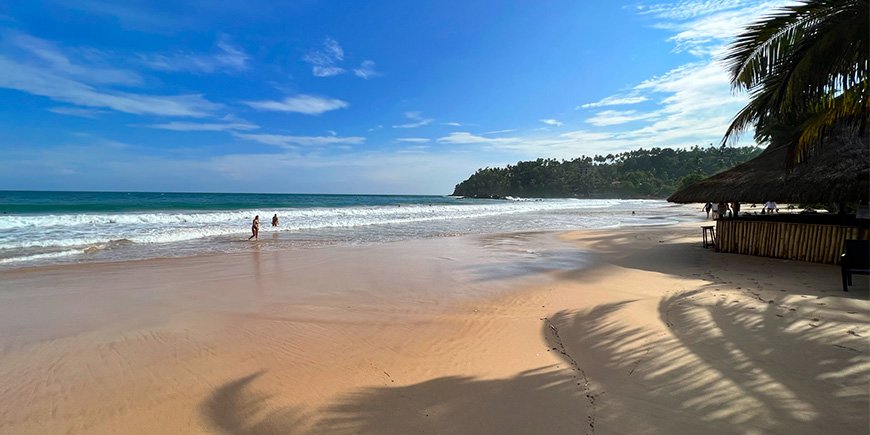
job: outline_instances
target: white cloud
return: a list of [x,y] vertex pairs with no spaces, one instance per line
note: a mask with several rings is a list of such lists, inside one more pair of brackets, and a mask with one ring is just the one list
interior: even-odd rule
[[260,126],[245,122],[230,122],[200,123],[174,121],[173,122],[148,125],[147,127],[158,129],[177,131],[221,131],[244,130],[251,130],[258,129]]
[[59,106],[61,107],[53,107],[46,110],[55,113],[64,115],[75,116],[94,119],[104,114],[110,113],[104,110],[73,107],[72,107]]
[[340,99],[327,98],[311,95],[300,94],[294,96],[288,97],[280,101],[246,101],[243,103],[255,109],[299,113],[310,115],[318,115],[329,111],[347,108],[350,104]]
[[467,132],[452,132],[445,136],[437,139],[438,142],[452,144],[487,144],[491,145],[498,144],[504,144],[515,143],[519,141],[519,138],[493,138],[477,135]]
[[430,139],[426,138],[412,137],[409,137],[405,138],[397,138],[396,140],[400,142],[411,143],[426,143],[430,142]]
[[692,0],[672,3],[655,4],[647,6],[639,6],[638,10],[640,14],[654,15],[655,17],[671,20],[684,20],[696,17],[702,15],[706,15],[734,8],[743,7],[750,1],[746,0]]
[[169,55],[162,55],[156,54],[140,56],[142,63],[150,68],[162,71],[181,71],[211,73],[216,72],[239,71],[246,70],[248,66],[247,62],[249,57],[244,51],[230,44],[226,37],[222,37],[216,44],[218,51],[210,55],[180,52]]
[[233,133],[234,136],[243,139],[257,142],[265,144],[290,148],[297,146],[314,146],[337,145],[357,145],[366,142],[364,137],[314,136],[299,136],[271,134],[259,134]]
[[540,121],[548,125],[554,126],[558,126],[559,127],[563,125],[563,123],[557,120],[553,119],[540,119]]
[[[625,150],[639,146],[687,146],[719,142],[731,119],[747,101],[747,95],[736,95],[732,92],[728,73],[719,60],[726,47],[742,29],[778,7],[788,4],[787,0],[752,2],[744,0],[704,0],[700,1],[682,1],[637,7],[640,14],[651,17],[653,26],[671,32],[666,41],[673,43],[675,51],[688,53],[696,57],[695,61],[675,67],[661,75],[644,81],[627,90],[578,107],[583,109],[653,102],[650,110],[602,110],[585,120],[602,131],[580,131],[556,138],[542,139],[545,145],[563,149],[583,146],[578,139],[597,147]],[[541,145],[536,140],[522,143]]]
[[637,104],[648,100],[648,97],[635,95],[636,96],[620,96],[614,95],[602,99],[596,102],[583,104],[579,106],[575,107],[575,109],[600,107],[604,106],[627,105]]
[[110,90],[99,90],[87,84],[62,75],[55,71],[20,63],[0,55],[0,71],[5,71],[0,76],[0,87],[17,90],[63,102],[88,107],[100,107],[133,114],[146,114],[162,116],[177,116],[204,117],[222,106],[207,100],[202,95],[196,94],[164,96],[148,95]]
[[329,77],[345,73],[347,71],[336,64],[344,60],[344,51],[338,42],[331,38],[326,38],[321,47],[311,51],[304,56],[303,60],[312,66],[312,75],[319,77]]
[[[13,89],[67,103],[93,108],[106,108],[126,113],[171,116],[204,117],[223,106],[205,99],[201,94],[167,95],[150,95],[112,89],[113,85],[135,86],[143,82],[137,73],[110,67],[94,62],[82,55],[75,59],[49,42],[21,34],[14,34],[3,42],[8,55],[0,55],[0,88]],[[88,50],[68,50],[74,54],[80,54]]]
[[405,117],[412,121],[408,123],[397,125],[391,126],[394,128],[415,128],[427,125],[432,123],[435,119],[427,118],[423,118],[420,112],[412,111],[404,113]]
[[377,125],[377,126],[370,128],[366,131],[371,132],[381,130],[383,127],[383,125]]
[[458,122],[445,122],[440,125],[452,126],[459,127],[464,125]]
[[[685,51],[697,56],[713,55],[726,42],[731,40],[750,24],[760,18],[763,14],[769,13],[773,8],[787,4],[783,1],[769,1],[730,9],[714,9],[714,13],[697,16],[693,20],[681,22],[674,22],[670,21],[658,24],[659,27],[678,32],[667,40],[675,43],[675,52]],[[727,3],[743,3],[739,2],[725,2]]]
[[[32,67],[52,72],[58,75],[96,85],[115,85],[134,86],[142,84],[144,80],[141,75],[134,71],[120,69],[112,66],[98,56],[99,52],[95,50],[85,49],[66,49],[67,54],[52,42],[24,34],[14,32],[9,34],[3,39],[2,51],[6,52],[9,59],[15,59]],[[79,59],[72,59],[73,55]]]
[[500,134],[518,131],[515,129],[502,129],[504,130],[499,130],[491,131],[483,133],[484,134]]
[[312,67],[312,74],[317,77],[329,77],[338,75],[342,74],[347,71],[344,68],[332,66],[322,66],[316,65]]
[[597,113],[592,117],[586,119],[586,122],[596,126],[601,126],[618,125],[640,120],[652,119],[658,115],[654,113],[640,113],[635,110],[622,111],[606,110]]
[[375,62],[370,60],[364,60],[359,67],[353,70],[354,74],[359,77],[364,79],[368,79],[374,77],[381,76],[382,74],[375,70]]
[[176,33],[185,23],[181,14],[176,14],[166,11],[161,11],[160,7],[149,2],[140,2],[136,1],[122,2],[107,0],[78,0],[73,2],[63,1],[53,1],[54,5],[83,11],[91,14],[109,16],[115,19],[124,27],[147,31],[162,33]]

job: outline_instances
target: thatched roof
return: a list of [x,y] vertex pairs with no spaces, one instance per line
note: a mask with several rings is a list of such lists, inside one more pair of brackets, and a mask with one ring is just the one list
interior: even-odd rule
[[760,203],[770,200],[786,203],[831,203],[867,200],[870,195],[870,142],[867,137],[850,136],[833,140],[804,162],[796,165],[789,171],[786,166],[787,146],[769,147],[756,158],[682,189],[671,195],[667,201],[679,203],[729,202]]

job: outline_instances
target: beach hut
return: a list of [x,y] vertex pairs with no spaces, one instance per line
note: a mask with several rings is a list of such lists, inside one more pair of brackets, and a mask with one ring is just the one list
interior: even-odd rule
[[[678,203],[734,202],[763,204],[767,201],[798,204],[821,203],[840,204],[858,202],[866,205],[870,195],[870,144],[867,137],[855,136],[843,136],[830,141],[814,155],[802,162],[789,167],[787,146],[770,146],[756,158],[682,189],[670,196],[667,201]],[[729,219],[719,219],[716,224],[716,251],[834,264],[838,262],[846,239],[870,240],[870,221],[852,215],[823,213],[815,214],[782,214],[752,215],[742,213]]]

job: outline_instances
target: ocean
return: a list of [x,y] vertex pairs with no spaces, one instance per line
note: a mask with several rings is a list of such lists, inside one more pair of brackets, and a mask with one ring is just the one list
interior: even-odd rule
[[[69,263],[113,261],[278,249],[303,249],[342,244],[348,245],[391,242],[411,239],[505,232],[605,228],[625,226],[662,225],[699,220],[700,214],[693,209],[659,200],[575,199],[512,199],[504,200],[472,199],[443,196],[195,193],[0,191],[0,269]],[[254,215],[260,215],[260,241],[247,242]],[[279,227],[271,227],[272,214],[279,215]]]

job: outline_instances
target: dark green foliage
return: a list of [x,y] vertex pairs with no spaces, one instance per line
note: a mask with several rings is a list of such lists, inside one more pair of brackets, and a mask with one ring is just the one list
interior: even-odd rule
[[734,118],[723,139],[727,141],[750,127],[755,127],[757,142],[789,146],[789,156],[793,163],[805,160],[818,148],[822,148],[836,137],[836,131],[848,131],[857,136],[866,135],[870,113],[870,0],[802,0],[772,11],[738,35],[726,54],[725,62],[729,66],[733,88],[749,92],[750,101]]
[[504,168],[483,168],[456,186],[453,195],[471,197],[501,198],[506,196],[527,197],[630,198],[664,198],[680,187],[699,181],[706,177],[744,162],[758,155],[762,150],[757,147],[715,147],[703,148],[697,146],[687,149],[653,148],[647,151],[643,148],[614,155],[588,157],[584,156],[571,160],[539,159],[532,161],[522,161]]

